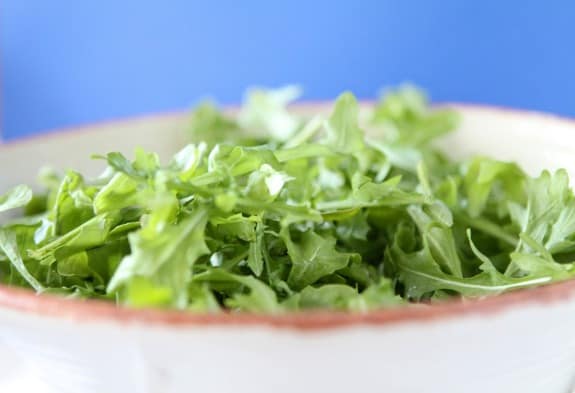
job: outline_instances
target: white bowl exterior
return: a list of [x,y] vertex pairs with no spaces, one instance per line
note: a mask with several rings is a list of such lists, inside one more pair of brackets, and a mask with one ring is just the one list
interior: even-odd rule
[[[440,318],[422,322],[403,322],[380,326],[368,325],[310,331],[302,331],[261,326],[190,326],[150,325],[97,319],[81,321],[0,309],[0,391],[12,392],[119,392],[180,393],[193,391],[242,393],[311,391],[320,392],[379,391],[394,393],[446,392],[559,393],[568,392],[575,376],[575,342],[572,331],[575,326],[575,299],[542,303],[530,303],[493,312]],[[517,161],[534,174],[542,168],[564,168],[575,174],[575,123],[546,116],[462,106],[463,123],[460,130],[442,141],[446,151],[466,155],[479,153]],[[117,150],[127,153],[139,145],[169,157],[183,142],[184,117],[171,116],[105,126],[96,132],[84,132],[29,141],[0,149],[0,168],[5,168],[0,183],[0,191],[17,183],[32,181],[40,165],[80,168],[97,175],[97,166],[85,158],[91,154]]]
[[123,393],[129,392],[177,393],[190,391],[209,392],[326,392],[379,391],[403,393],[435,391],[450,393],[474,392],[515,393],[567,392],[575,372],[575,350],[571,332],[575,322],[575,302],[564,302],[550,305],[529,306],[493,314],[467,316],[429,322],[404,323],[386,326],[360,326],[321,331],[305,332],[265,327],[168,327],[62,320],[2,311],[2,334],[10,348],[22,361],[22,371],[26,377],[18,381],[21,387],[33,385],[41,387],[38,393],[97,392]]

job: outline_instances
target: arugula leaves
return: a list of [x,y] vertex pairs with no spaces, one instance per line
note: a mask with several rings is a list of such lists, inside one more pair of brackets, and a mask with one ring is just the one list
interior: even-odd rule
[[19,218],[8,218],[12,213],[4,215],[0,231],[0,282],[68,296],[109,299],[130,307],[168,307],[197,312],[220,312],[224,310],[264,313],[277,313],[317,308],[356,311],[398,306],[409,301],[439,301],[448,297],[483,297],[571,278],[575,275],[575,198],[565,171],[545,172],[532,179],[515,164],[478,156],[464,162],[452,162],[433,147],[436,139],[457,127],[458,114],[448,109],[431,109],[423,92],[409,86],[388,93],[371,111],[365,112],[350,92],[337,98],[330,116],[297,117],[285,107],[299,95],[299,88],[289,87],[275,91],[252,89],[236,118],[219,111],[213,104],[202,104],[193,112],[189,129],[190,141],[164,166],[155,153],[137,149],[133,161],[115,151],[99,157],[105,164],[105,172],[94,180],[70,170],[62,176],[44,170],[40,178],[45,192],[34,193],[26,186],[18,186],[0,197],[0,212],[25,207]]
[[24,206],[28,204],[32,199],[32,192],[30,188],[24,185],[20,185],[12,189],[5,194],[0,196],[0,212],[2,212]]

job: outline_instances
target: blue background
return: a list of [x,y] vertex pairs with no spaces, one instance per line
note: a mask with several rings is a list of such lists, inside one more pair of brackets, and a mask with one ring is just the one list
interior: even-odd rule
[[8,139],[53,128],[148,112],[185,108],[204,97],[213,97],[222,103],[238,102],[245,88],[254,84],[273,87],[296,82],[303,86],[309,99],[331,98],[344,89],[350,89],[363,98],[375,97],[380,87],[411,81],[425,87],[436,100],[484,102],[575,115],[575,22],[575,1],[472,1],[454,0],[432,1],[393,0],[365,1],[272,1],[108,0],[90,1],[68,0],[1,0],[0,21],[3,133]]

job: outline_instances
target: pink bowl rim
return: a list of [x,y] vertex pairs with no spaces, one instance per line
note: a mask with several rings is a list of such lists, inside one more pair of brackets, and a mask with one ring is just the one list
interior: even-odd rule
[[[575,279],[532,288],[519,290],[483,299],[465,300],[453,300],[431,305],[408,305],[359,313],[319,310],[279,314],[262,314],[225,312],[212,314],[199,314],[186,311],[159,309],[134,309],[118,307],[111,302],[99,300],[78,300],[50,294],[38,295],[28,289],[8,286],[0,283],[0,310],[20,312],[29,315],[71,319],[82,323],[106,321],[120,323],[141,323],[171,327],[225,326],[232,327],[254,325],[302,331],[314,331],[363,325],[386,327],[402,323],[428,322],[461,317],[468,315],[494,315],[518,306],[533,305],[545,305],[571,299],[575,294]],[[130,122],[181,117],[186,113],[180,110],[166,113],[138,116],[55,130],[39,135],[27,137],[0,145],[0,151],[11,147],[31,143],[41,143],[45,138],[64,137],[71,132],[97,132],[98,128]],[[478,110],[506,115],[534,116],[547,121],[558,121],[566,123],[575,129],[575,119],[534,111],[479,104],[457,103],[442,103],[437,105],[458,108],[464,110]],[[293,106],[297,108],[326,107],[328,102],[304,102]],[[364,105],[371,105],[368,100]],[[233,111],[235,107],[227,107]]]

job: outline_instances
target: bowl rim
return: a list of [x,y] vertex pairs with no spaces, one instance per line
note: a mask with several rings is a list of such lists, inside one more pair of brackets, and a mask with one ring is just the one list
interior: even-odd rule
[[[415,304],[363,312],[316,310],[276,314],[239,313],[226,312],[210,314],[200,314],[182,310],[144,308],[138,309],[117,306],[112,302],[93,299],[72,299],[52,294],[37,294],[29,289],[0,284],[0,313],[9,312],[23,313],[27,315],[70,319],[81,322],[141,323],[169,327],[180,327],[222,326],[231,327],[253,325],[301,331],[311,331],[367,325],[381,327],[386,327],[401,323],[429,322],[473,315],[493,315],[513,308],[519,305],[546,305],[575,298],[575,279],[563,281],[511,292],[481,299],[454,299],[427,306]],[[37,135],[31,135],[15,140],[0,143],[0,152],[13,146],[20,146],[32,143],[40,143],[48,138],[57,138],[76,133],[92,133],[103,127],[108,127],[120,124],[177,118],[185,115],[184,110],[129,117],[53,130]],[[536,117],[541,120],[565,123],[575,129],[575,119],[542,112],[482,104],[445,102],[434,105],[464,110],[477,110],[505,115]],[[305,101],[291,106],[296,109],[327,108],[330,101]],[[237,106],[224,106],[225,111],[237,111]],[[361,101],[362,106],[372,105],[374,101]]]

